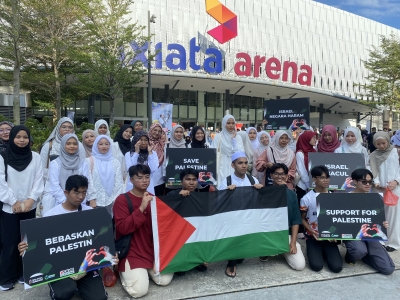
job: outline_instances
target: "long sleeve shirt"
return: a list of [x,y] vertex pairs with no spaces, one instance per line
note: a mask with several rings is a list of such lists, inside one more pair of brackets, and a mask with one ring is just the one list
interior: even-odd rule
[[18,201],[24,202],[29,199],[31,199],[35,201],[32,206],[32,210],[36,208],[36,201],[43,192],[44,188],[43,177],[43,171],[40,157],[38,153],[32,151],[32,160],[28,166],[23,171],[19,172],[10,166],[7,166],[7,183],[5,180],[5,169],[3,157],[0,155],[0,201],[4,203],[3,207],[3,211],[12,215],[12,206]]
[[126,258],[120,259],[118,267],[120,272],[125,272],[125,263],[127,259],[131,269],[139,268],[152,269],[154,265],[154,254],[152,228],[151,212],[150,203],[142,213],[139,207],[141,205],[142,199],[133,195],[132,193],[128,192],[128,194],[133,206],[133,212],[130,214],[127,200],[124,194],[117,197],[113,208],[114,218],[116,229],[116,240],[120,239],[124,235],[132,234],[129,252]]
[[297,186],[304,190],[306,192],[309,187],[309,175],[304,162],[304,154],[301,152],[297,152],[296,155],[297,171],[299,174],[301,178],[298,183]]
[[96,200],[96,205],[102,207],[107,206],[113,203],[120,194],[123,193],[123,181],[121,172],[120,167],[120,163],[115,159],[111,162],[113,163],[114,177],[114,183],[113,190],[111,196],[109,196],[102,185],[100,176],[96,166],[97,161],[93,158],[87,158],[86,161],[89,171],[89,187],[90,194],[87,195],[87,200]]
[[[149,186],[147,190],[149,192],[153,194],[155,194],[154,190],[154,186],[158,177],[160,176],[161,169],[162,168],[157,165],[159,165],[157,153],[154,150],[151,155],[148,156],[146,165],[147,164],[148,165],[151,171],[151,177]],[[136,166],[138,163],[139,154],[135,152],[134,151],[132,157],[130,152],[126,152],[125,157],[126,164],[128,171],[131,166]],[[126,186],[126,190],[127,192],[131,190],[133,186],[130,180],[128,180]]]

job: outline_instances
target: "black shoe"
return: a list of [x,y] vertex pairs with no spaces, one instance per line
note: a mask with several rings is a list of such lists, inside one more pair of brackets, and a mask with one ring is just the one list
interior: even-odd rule
[[9,284],[4,284],[0,286],[0,290],[4,291],[11,290],[14,288],[14,284],[12,283],[7,283]]
[[386,250],[389,252],[393,252],[397,250],[397,249],[394,248],[389,246],[386,246]]
[[19,278],[18,281],[20,284],[24,284],[24,277],[23,276]]
[[203,264],[196,266],[195,269],[200,272],[204,272],[207,271],[207,267],[204,265]]
[[174,274],[179,277],[184,276],[186,272],[175,272]]
[[269,258],[269,256],[261,256],[263,257],[259,257],[259,260],[262,262],[267,262]]
[[348,254],[348,249],[346,252],[345,259],[346,263],[350,264],[351,265],[355,265],[356,261],[350,257],[349,252]]

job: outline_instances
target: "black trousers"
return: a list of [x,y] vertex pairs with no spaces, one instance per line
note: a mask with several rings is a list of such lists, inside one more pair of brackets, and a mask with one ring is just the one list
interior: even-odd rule
[[165,183],[154,187],[156,197],[157,196],[161,196],[165,195]]
[[310,267],[313,271],[320,271],[323,267],[323,259],[326,258],[329,269],[334,273],[338,273],[342,270],[343,264],[342,258],[339,251],[337,244],[334,242],[330,242],[325,240],[323,241],[318,241],[314,239],[310,238],[306,240],[307,256]]
[[36,209],[29,211],[31,212],[12,214],[1,211],[1,239],[3,242],[3,248],[0,257],[0,285],[8,284],[10,283],[14,284],[19,278],[23,276],[22,258],[21,257],[18,250],[18,245],[21,241],[20,230],[20,221],[35,218]]
[[52,300],[70,300],[75,294],[77,288],[83,300],[104,300],[108,298],[108,294],[105,290],[101,277],[98,271],[90,271],[82,278],[76,281],[70,278],[68,278],[49,283],[50,292],[50,296]]
[[[300,201],[307,193],[308,192],[304,190],[297,186],[296,187],[296,193],[298,201],[299,208],[300,210]],[[299,226],[299,229],[298,233],[304,233],[305,231],[305,229],[303,225],[301,223]]]

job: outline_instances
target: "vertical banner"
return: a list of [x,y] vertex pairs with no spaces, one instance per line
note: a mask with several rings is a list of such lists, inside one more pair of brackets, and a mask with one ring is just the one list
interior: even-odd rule
[[309,129],[310,119],[310,109],[309,98],[294,98],[292,99],[268,100],[264,100],[264,117],[263,122],[264,126],[264,130],[290,130],[294,131],[300,127],[304,129]]
[[152,117],[153,123],[158,123],[160,124],[162,128],[167,128],[168,130],[168,137],[170,137],[170,133],[172,129],[172,120],[173,108],[173,104],[161,103],[152,102]]
[[105,208],[94,209],[59,215],[21,221],[21,237],[28,245],[28,249],[24,254],[22,258],[23,262],[23,273],[25,280],[25,289],[70,277],[111,265],[115,251],[112,222],[110,216]]

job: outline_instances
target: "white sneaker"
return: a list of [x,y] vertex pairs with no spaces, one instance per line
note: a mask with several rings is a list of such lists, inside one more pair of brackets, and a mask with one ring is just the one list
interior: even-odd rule
[[5,291],[10,290],[14,288],[14,284],[10,283],[9,284],[5,284],[0,286],[0,290]]

